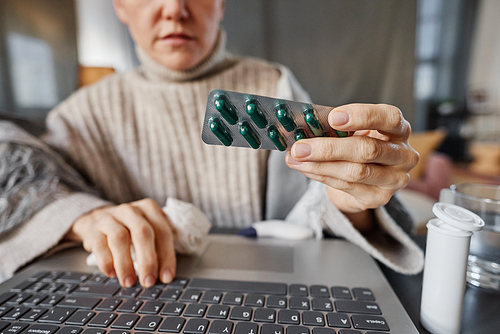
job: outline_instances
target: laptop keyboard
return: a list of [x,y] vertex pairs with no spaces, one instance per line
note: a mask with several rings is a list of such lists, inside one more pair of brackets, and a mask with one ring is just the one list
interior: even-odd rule
[[370,289],[359,287],[332,286],[220,280],[197,278],[177,278],[169,284],[159,284],[146,289],[138,285],[128,288],[120,286],[116,278],[108,278],[102,274],[60,271],[51,271],[38,273],[0,296],[0,334],[143,334],[157,332],[180,334],[361,334],[388,333],[390,329]]

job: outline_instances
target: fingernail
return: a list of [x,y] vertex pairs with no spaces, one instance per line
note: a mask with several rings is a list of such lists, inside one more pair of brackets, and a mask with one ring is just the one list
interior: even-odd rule
[[156,277],[154,275],[150,274],[151,275],[147,275],[144,281],[145,281],[145,287],[149,287],[153,286],[156,282]]
[[303,163],[301,162],[299,162],[294,159],[293,158],[291,154],[288,154],[287,157],[287,162],[290,164],[295,165],[299,165]]
[[125,279],[125,286],[128,287],[132,287],[135,283],[135,278],[131,276],[130,276]]
[[163,270],[161,275],[161,279],[163,283],[170,283],[172,281],[173,277],[172,273],[167,269]]
[[338,126],[347,124],[349,122],[350,118],[349,114],[342,112],[334,112],[329,115],[331,125],[335,126],[336,125]]
[[298,158],[301,158],[309,156],[311,153],[311,149],[310,145],[306,144],[295,144],[293,148],[293,155]]

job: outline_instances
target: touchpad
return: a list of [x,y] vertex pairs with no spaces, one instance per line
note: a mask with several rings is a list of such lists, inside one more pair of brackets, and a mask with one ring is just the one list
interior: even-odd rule
[[293,248],[289,246],[265,245],[243,245],[228,243],[218,242],[216,243],[210,243],[198,263],[198,267],[202,268],[225,269],[246,270],[278,272],[289,273],[293,273]]

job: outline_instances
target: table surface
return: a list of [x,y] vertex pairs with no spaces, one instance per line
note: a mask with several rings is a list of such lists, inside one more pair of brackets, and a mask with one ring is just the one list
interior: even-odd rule
[[[500,292],[467,285],[465,293],[461,329],[461,333],[468,334],[496,334],[500,333]],[[411,276],[406,276],[395,272],[382,264],[379,265],[401,302],[420,333],[425,334],[429,333],[420,323],[419,319],[420,315],[420,305],[422,285],[423,273]],[[422,249],[425,249],[425,236],[417,236],[413,238]]]

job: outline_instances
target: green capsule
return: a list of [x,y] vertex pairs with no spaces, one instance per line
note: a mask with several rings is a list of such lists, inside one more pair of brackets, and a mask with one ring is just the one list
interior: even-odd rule
[[268,129],[268,135],[271,140],[275,145],[278,150],[282,151],[286,150],[287,146],[282,136],[278,130],[274,125],[271,125]]
[[268,123],[268,122],[265,116],[262,112],[260,107],[258,105],[257,101],[253,100],[249,100],[246,104],[246,111],[252,120],[258,127],[262,129],[266,127]]
[[290,132],[295,130],[296,126],[296,124],[284,105],[279,105],[277,108],[276,112],[276,116],[280,123],[282,124],[286,131]]
[[221,121],[217,118],[213,117],[209,119],[209,128],[225,146],[229,146],[232,144],[233,140],[231,136],[227,131],[225,127]]
[[241,121],[239,125],[239,131],[242,136],[243,136],[248,143],[253,149],[257,149],[260,147],[261,143],[257,135],[251,127],[249,123],[245,121]]
[[304,116],[305,114],[304,119],[306,123],[311,131],[315,136],[322,136],[323,134],[323,129],[319,121],[316,117],[314,113],[314,109],[311,106],[307,105],[303,110]]
[[295,141],[299,141],[298,140],[307,138],[305,133],[304,130],[299,128],[295,131],[294,136]]
[[338,137],[348,137],[348,132],[346,131],[334,130],[336,133]]
[[215,98],[214,103],[216,110],[218,110],[222,116],[229,124],[233,125],[237,123],[238,119],[238,118],[234,109],[223,94]]

